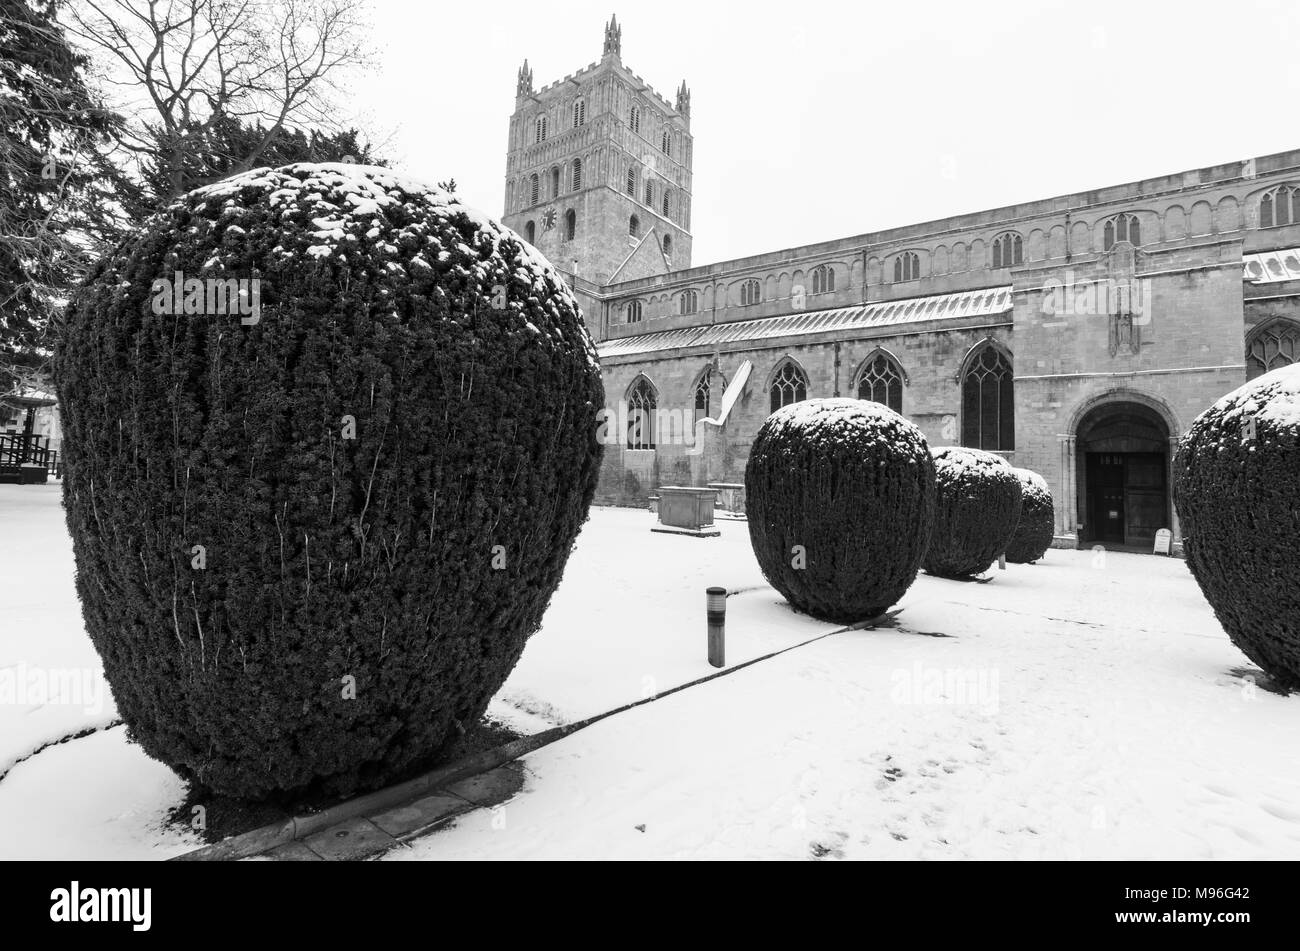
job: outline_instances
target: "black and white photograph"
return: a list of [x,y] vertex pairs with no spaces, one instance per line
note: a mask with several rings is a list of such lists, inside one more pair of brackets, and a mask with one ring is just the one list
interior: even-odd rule
[[[94,870],[170,862],[160,880],[206,863],[225,888],[295,880],[290,863],[513,861],[945,863],[966,880],[1020,874],[1046,861],[1110,876],[1076,902],[1118,933],[1156,922],[1239,940],[1259,924],[1247,870],[1300,858],[1300,411],[1300,8],[1288,0],[721,4],[441,4],[417,0],[0,0],[0,858],[68,871],[28,913],[51,923],[147,931],[164,906]],[[373,874],[412,882],[426,873],[371,865]]]

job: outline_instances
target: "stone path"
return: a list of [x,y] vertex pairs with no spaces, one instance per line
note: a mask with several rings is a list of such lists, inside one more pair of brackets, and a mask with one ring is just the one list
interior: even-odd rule
[[365,859],[380,854],[430,832],[461,814],[480,808],[494,806],[511,798],[524,784],[524,766],[516,761],[436,790],[406,804],[352,818],[301,839],[274,848],[262,856],[277,861],[344,861]]

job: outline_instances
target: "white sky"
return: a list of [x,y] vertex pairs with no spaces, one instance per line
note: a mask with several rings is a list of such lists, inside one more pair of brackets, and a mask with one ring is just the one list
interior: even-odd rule
[[1300,5],[1294,0],[1091,0],[873,2],[721,3],[510,2],[444,3],[433,0],[370,0],[378,59],[375,72],[353,84],[356,110],[404,170],[432,181],[454,176],[463,199],[496,216],[502,212],[506,140],[518,66],[528,57],[539,88],[600,58],[604,25],[613,11],[623,26],[622,62],[670,100],[683,77],[691,88],[695,162],[693,213],[695,265],[1300,147],[1295,105],[1300,76]]

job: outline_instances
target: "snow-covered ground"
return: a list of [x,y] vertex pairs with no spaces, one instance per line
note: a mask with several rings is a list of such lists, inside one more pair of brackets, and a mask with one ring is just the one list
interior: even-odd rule
[[[527,787],[505,807],[470,815],[390,856],[398,859],[492,857],[1300,857],[1300,762],[1291,749],[1300,724],[1300,697],[1284,698],[1253,687],[1229,672],[1248,663],[1223,634],[1182,561],[1149,556],[1051,551],[1039,566],[1010,566],[984,585],[921,577],[905,597],[897,629],[842,633],[604,721],[527,757]],[[652,516],[643,511],[596,509],[583,532],[543,624],[491,709],[526,732],[586,717],[706,675],[704,588],[728,586],[728,665],[811,639],[835,628],[792,613],[761,580],[743,522],[723,523],[720,539],[651,534]],[[163,816],[184,794],[179,780],[128,743],[120,726],[41,751],[0,778],[0,857],[158,858],[192,849],[198,840],[163,828]],[[98,660],[82,629],[58,487],[0,486],[0,670],[99,672]],[[54,738],[113,721],[113,706],[65,676],[54,703],[0,701],[0,764],[8,764]]]

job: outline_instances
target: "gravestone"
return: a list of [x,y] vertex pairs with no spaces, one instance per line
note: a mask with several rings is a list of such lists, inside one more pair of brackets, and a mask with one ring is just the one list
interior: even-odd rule
[[1171,555],[1172,553],[1172,532],[1168,529],[1161,529],[1156,532],[1153,553]]
[[658,523],[651,530],[657,532],[692,535],[698,537],[709,537],[721,535],[720,530],[715,527],[713,514],[717,491],[711,488],[667,486],[659,488]]

